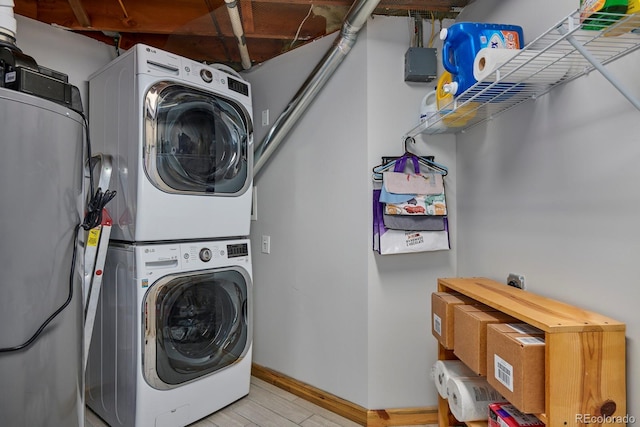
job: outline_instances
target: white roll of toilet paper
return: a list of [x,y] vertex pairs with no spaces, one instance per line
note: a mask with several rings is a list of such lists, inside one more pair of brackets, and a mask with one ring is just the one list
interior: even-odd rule
[[507,400],[490,386],[485,378],[481,377],[472,378],[468,377],[462,378],[451,377],[448,383],[449,393],[449,397],[448,401],[451,412],[457,420],[463,422],[484,420],[488,420],[488,405],[492,403],[505,401]]
[[452,377],[479,377],[475,373],[462,362],[458,360],[439,360],[432,366],[432,376],[437,389],[440,396],[446,399],[448,396],[447,388],[448,380]]
[[473,70],[475,79],[479,81],[492,82],[499,80],[506,83],[517,83],[525,81],[528,83],[553,84],[558,82],[568,74],[572,65],[571,61],[567,60],[564,53],[556,52],[543,52],[531,50],[503,49],[484,48],[479,51],[474,60]]

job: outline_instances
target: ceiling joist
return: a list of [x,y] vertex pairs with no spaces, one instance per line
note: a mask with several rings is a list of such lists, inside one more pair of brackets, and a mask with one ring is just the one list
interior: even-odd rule
[[[237,44],[224,0],[103,0],[99,1],[81,0],[14,0],[16,14],[68,29],[113,45],[115,39],[108,34],[118,34],[119,47],[126,49],[136,43],[143,43],[197,60],[226,63],[231,66],[236,65]],[[292,48],[294,38],[296,47],[339,29],[346,13],[355,0],[238,0],[244,32],[251,58],[257,62],[263,62]],[[471,0],[381,0],[373,15],[405,15],[428,12],[455,16],[457,10],[467,4]]]
[[87,13],[82,5],[80,0],[67,0],[80,26],[86,28],[91,28],[91,22]]

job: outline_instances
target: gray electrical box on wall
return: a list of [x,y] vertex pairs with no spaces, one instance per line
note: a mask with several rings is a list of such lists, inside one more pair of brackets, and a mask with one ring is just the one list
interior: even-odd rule
[[437,69],[436,48],[410,47],[405,54],[405,81],[416,82],[429,82],[433,80],[437,77]]

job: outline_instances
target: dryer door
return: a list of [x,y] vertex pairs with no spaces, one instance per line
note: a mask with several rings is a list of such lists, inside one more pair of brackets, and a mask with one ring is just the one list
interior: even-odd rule
[[151,286],[145,297],[143,331],[143,368],[145,379],[152,387],[159,389],[169,389],[221,370],[243,358],[250,346],[252,337],[250,277],[246,271],[239,267],[165,276]]
[[242,104],[225,97],[186,86],[168,82],[160,82],[150,88],[144,100],[144,139],[145,143],[144,160],[146,175],[157,188],[169,193],[226,196],[236,196],[245,192],[250,186],[252,179],[252,122],[249,114]]

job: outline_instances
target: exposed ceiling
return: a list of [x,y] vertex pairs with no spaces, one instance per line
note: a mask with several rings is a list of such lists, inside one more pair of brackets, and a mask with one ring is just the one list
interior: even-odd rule
[[[14,0],[16,14],[82,34],[126,50],[137,43],[143,43],[199,61],[224,63],[236,69],[241,69],[238,42],[234,35],[227,7],[223,0]],[[261,63],[278,55],[340,29],[343,19],[354,0],[237,0],[239,7],[249,55],[253,64]],[[383,15],[422,16],[427,19],[453,18],[471,0],[381,0],[374,14]]]

